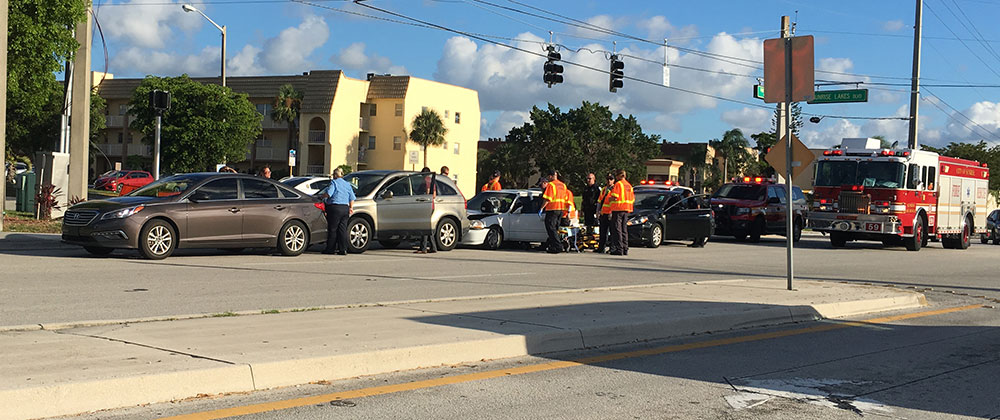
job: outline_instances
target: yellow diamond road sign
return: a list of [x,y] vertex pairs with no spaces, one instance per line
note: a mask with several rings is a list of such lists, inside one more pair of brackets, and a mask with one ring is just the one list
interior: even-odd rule
[[[792,144],[792,178],[793,180],[801,174],[815,158],[814,153],[806,146],[793,134],[791,134]],[[787,135],[770,148],[764,159],[775,169],[777,174],[782,176],[786,176],[786,144],[788,136]]]

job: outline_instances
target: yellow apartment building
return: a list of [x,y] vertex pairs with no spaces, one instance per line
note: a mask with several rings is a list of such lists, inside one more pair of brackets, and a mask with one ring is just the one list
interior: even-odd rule
[[[414,77],[370,74],[364,79],[353,79],[338,70],[314,70],[301,75],[276,76],[227,77],[227,86],[234,91],[246,94],[263,116],[261,137],[248,150],[243,162],[228,162],[244,173],[269,164],[275,177],[288,175],[289,142],[287,124],[273,122],[270,117],[273,102],[281,86],[289,83],[304,94],[299,115],[295,175],[329,175],[337,166],[348,165],[354,170],[376,169],[421,170],[425,158],[420,146],[408,141],[408,133],[414,117],[425,108],[435,110],[442,118],[448,130],[445,144],[427,149],[427,164],[434,172],[447,165],[461,190],[471,195],[475,192],[477,147],[481,122],[478,91]],[[141,134],[129,130],[128,101],[143,79],[115,79],[112,74],[94,78],[98,94],[107,101],[107,128],[96,145],[102,153],[93,163],[93,173],[99,174],[119,163],[128,170],[126,163],[151,155],[149,142],[142,141]],[[201,83],[219,83],[219,78],[193,78]]]

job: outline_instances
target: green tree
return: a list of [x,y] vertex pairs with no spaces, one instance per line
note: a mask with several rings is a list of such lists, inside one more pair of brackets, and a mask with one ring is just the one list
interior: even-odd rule
[[753,163],[753,156],[748,150],[750,146],[748,141],[744,136],[741,130],[735,128],[725,132],[723,136],[722,140],[715,139],[709,141],[709,145],[715,149],[717,158],[723,158],[723,166],[722,179],[728,179],[731,170],[733,174],[743,174]]
[[54,73],[62,70],[65,61],[71,59],[78,47],[72,31],[76,24],[85,18],[86,2],[77,0],[9,0],[7,60],[8,61],[6,125],[7,149],[17,154],[27,155],[39,150],[52,150],[58,136],[58,123],[62,108],[61,84],[56,81]]
[[448,130],[444,125],[443,121],[440,116],[436,111],[429,109],[425,109],[419,115],[415,116],[411,125],[411,129],[408,135],[409,140],[422,146],[424,158],[423,159],[424,167],[428,167],[427,160],[427,146],[438,146],[443,144],[445,140],[445,135]]
[[775,132],[760,132],[760,133],[750,135],[755,143],[754,149],[758,152],[758,158],[756,164],[750,168],[750,171],[760,175],[769,176],[773,175],[774,170],[771,166],[765,159],[768,152],[777,142],[777,137]]
[[[297,139],[296,122],[298,120],[303,94],[302,92],[298,91],[290,84],[284,84],[279,89],[278,95],[275,99],[270,117],[276,123],[284,122],[288,125],[288,145],[290,149],[299,150]],[[255,165],[257,143],[254,140],[251,156],[251,166]]]
[[[799,102],[793,102],[791,108],[791,128],[793,133],[797,136],[799,135],[800,131],[804,124],[801,117],[801,107]],[[777,133],[779,133],[778,124],[780,112],[780,104],[776,104],[774,112],[772,116],[771,126],[771,130],[774,134],[777,142]]]
[[485,184],[495,170],[501,173],[501,184],[506,187],[521,188],[527,188],[530,177],[536,173],[530,153],[530,149],[524,144],[514,140],[499,144],[493,153],[481,149],[477,157],[479,160],[477,185]]
[[216,164],[226,162],[239,162],[244,160],[249,146],[260,135],[262,118],[245,94],[234,93],[228,88],[210,84],[202,84],[192,80],[186,74],[179,77],[161,77],[147,76],[133,94],[129,114],[135,117],[130,128],[144,133],[144,142],[153,143],[156,115],[148,102],[149,92],[155,89],[171,92],[172,107],[164,113],[161,133],[161,170],[165,173],[177,173],[213,170]]

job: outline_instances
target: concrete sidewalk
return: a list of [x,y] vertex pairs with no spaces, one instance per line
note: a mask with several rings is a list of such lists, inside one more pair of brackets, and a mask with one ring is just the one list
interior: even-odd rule
[[36,418],[180,399],[200,395],[247,391],[466,362],[556,352],[703,333],[917,307],[925,304],[923,294],[899,289],[820,282],[798,282],[796,291],[786,292],[784,279],[670,284],[491,296],[283,313],[0,333],[0,401],[5,402],[0,419]]

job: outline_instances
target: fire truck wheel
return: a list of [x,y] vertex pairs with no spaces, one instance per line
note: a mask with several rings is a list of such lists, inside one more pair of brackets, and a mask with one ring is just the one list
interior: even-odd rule
[[960,235],[957,239],[956,245],[958,249],[966,249],[970,246],[971,238],[972,224],[971,220],[967,217],[962,226],[962,231]]
[[847,241],[846,233],[841,232],[830,232],[830,236],[831,246],[835,248],[841,248],[845,246]]
[[919,219],[919,222],[914,225],[914,233],[912,237],[906,238],[903,239],[905,247],[909,251],[919,251],[924,243],[924,239],[926,232],[926,228],[924,224],[922,219]]

